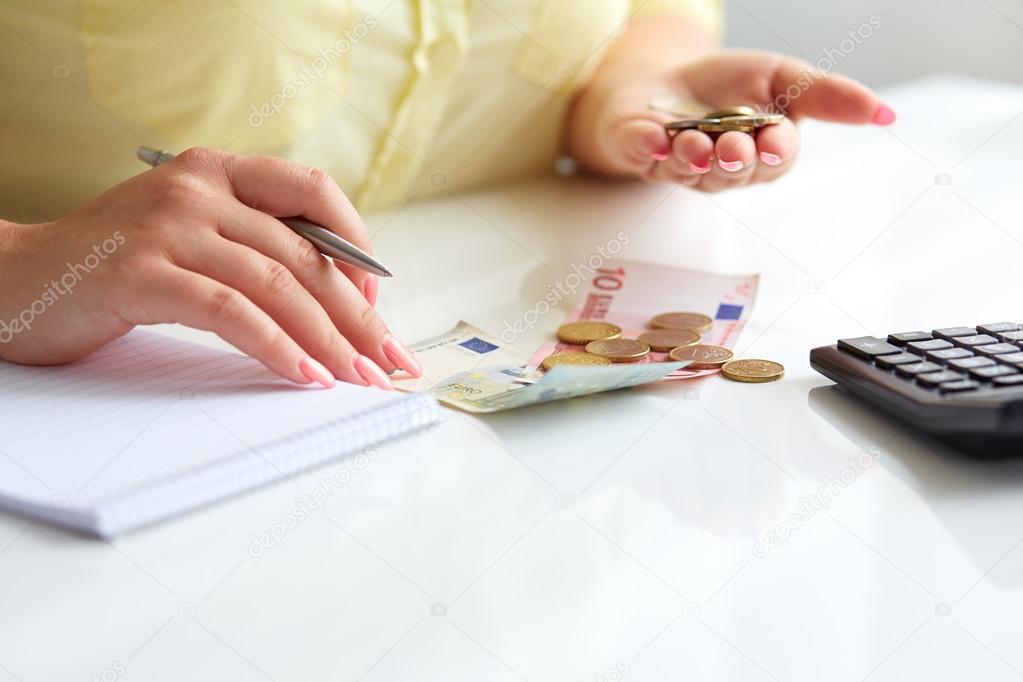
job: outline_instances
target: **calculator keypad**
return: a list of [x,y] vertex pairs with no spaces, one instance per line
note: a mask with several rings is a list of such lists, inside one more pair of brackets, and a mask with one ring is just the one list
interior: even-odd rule
[[1023,324],[1011,322],[997,322],[971,327],[951,327],[935,329],[931,332],[916,331],[893,333],[882,339],[874,337],[861,337],[838,340],[839,349],[917,386],[946,394],[974,391],[985,387],[1002,388],[1023,386]]

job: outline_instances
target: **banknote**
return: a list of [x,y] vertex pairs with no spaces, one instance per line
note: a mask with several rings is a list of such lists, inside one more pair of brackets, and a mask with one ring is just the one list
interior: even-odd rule
[[[730,275],[617,259],[594,271],[587,285],[580,292],[575,306],[564,322],[586,319],[606,321],[623,328],[623,337],[634,338],[648,329],[648,321],[657,314],[674,311],[702,313],[714,319],[713,329],[704,333],[701,343],[733,348],[751,312],[758,286],[758,275]],[[531,356],[528,365],[531,369],[538,368],[543,359],[556,352],[581,351],[583,347],[562,342],[553,337]],[[693,370],[682,369],[667,375],[665,379],[688,379],[718,373],[715,369]],[[643,362],[661,363],[668,359],[666,353],[651,352]]]
[[460,373],[434,386],[431,392],[439,401],[466,411],[476,413],[489,413],[634,386],[658,380],[686,365],[683,361],[662,363],[622,364],[607,366],[557,366],[543,374],[542,378],[531,383],[524,383],[520,380],[523,370],[495,367]]
[[460,321],[455,327],[444,333],[413,345],[410,350],[423,366],[424,376],[418,379],[395,377],[393,382],[396,388],[412,392],[426,390],[453,375],[483,367],[523,368],[528,358],[526,354],[501,340],[464,321]]
[[424,376],[419,379],[394,377],[396,389],[408,391],[428,391],[443,403],[474,413],[486,413],[628,387],[658,380],[684,366],[685,362],[643,363],[624,364],[606,367],[559,367],[545,373],[526,367],[528,356],[505,342],[462,320],[450,331],[410,346],[410,350],[424,367]]

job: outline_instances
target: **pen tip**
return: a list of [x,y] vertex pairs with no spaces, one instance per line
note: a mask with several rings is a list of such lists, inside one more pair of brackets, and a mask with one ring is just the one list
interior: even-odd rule
[[140,146],[137,150],[136,154],[138,159],[150,165],[156,165],[159,159],[160,151],[151,148],[146,146]]

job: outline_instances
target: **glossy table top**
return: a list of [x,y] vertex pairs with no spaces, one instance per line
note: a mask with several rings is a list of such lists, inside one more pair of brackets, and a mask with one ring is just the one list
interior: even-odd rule
[[[753,316],[737,345],[743,355],[781,360],[788,368],[783,382],[753,386],[713,378],[695,387],[658,385],[479,418],[448,411],[444,424],[419,437],[390,444],[311,516],[295,517],[296,497],[324,494],[322,478],[343,463],[107,543],[0,514],[0,680],[524,680],[1008,680],[1023,677],[1023,461],[973,462],[904,430],[836,390],[808,367],[808,349],[842,337],[1023,318],[1019,301],[1023,230],[1018,154],[1023,145],[1023,89],[974,81],[935,79],[892,88],[885,95],[901,117],[892,130],[805,124],[802,158],[793,174],[773,185],[711,196],[671,187],[560,179],[460,195],[369,217],[376,253],[399,275],[382,286],[380,307],[399,337],[411,342],[445,330],[462,318],[497,334],[607,238],[624,228],[632,239],[622,257],[728,272],[759,272],[763,276]],[[531,351],[558,326],[568,305],[545,316],[516,344]],[[205,334],[173,328],[168,332],[210,342]]]

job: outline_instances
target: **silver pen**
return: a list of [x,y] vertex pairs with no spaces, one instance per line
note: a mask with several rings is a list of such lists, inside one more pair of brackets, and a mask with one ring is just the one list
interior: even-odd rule
[[[364,251],[335,233],[319,225],[301,217],[285,217],[278,219],[297,234],[314,244],[321,253],[333,259],[384,277],[392,277],[392,273],[380,262]],[[173,159],[174,154],[140,145],[137,151],[137,157],[142,161],[154,167],[161,165]]]

